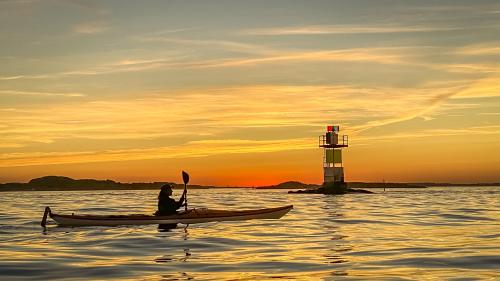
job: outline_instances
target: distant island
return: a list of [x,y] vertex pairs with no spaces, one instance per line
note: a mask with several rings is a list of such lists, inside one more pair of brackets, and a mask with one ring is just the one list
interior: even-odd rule
[[[351,189],[366,188],[425,188],[428,186],[423,185],[403,183],[385,183],[363,182],[347,182],[347,187]],[[294,181],[287,182],[281,183],[277,185],[266,186],[254,187],[257,189],[315,189],[321,187],[321,185],[313,184],[305,184],[300,182]]]
[[[33,179],[26,183],[10,183],[0,184],[0,192],[5,191],[65,191],[88,190],[157,190],[163,185],[169,183],[175,188],[183,188],[183,184],[168,182],[127,183],[122,183],[111,180],[81,179],[74,179],[62,176],[46,176]],[[500,183],[474,184],[429,183],[384,183],[362,182],[347,182],[348,187],[353,189],[360,188],[424,188],[434,186],[500,186]],[[320,187],[320,185],[314,184],[307,184],[296,181],[289,181],[275,185],[251,187],[225,186],[227,187],[216,186],[189,185],[190,189],[227,188],[244,188],[267,189],[314,189]]]
[[[62,176],[43,176],[45,177],[36,178],[31,180],[27,183],[10,183],[0,184],[0,192],[5,191],[59,191],[92,190],[141,190],[158,189],[163,185],[168,183],[174,186],[172,188],[183,188],[183,184],[180,184],[168,182],[133,183],[122,183],[111,180],[81,179],[74,179]],[[211,186],[188,185],[190,189],[203,189],[210,188]]]

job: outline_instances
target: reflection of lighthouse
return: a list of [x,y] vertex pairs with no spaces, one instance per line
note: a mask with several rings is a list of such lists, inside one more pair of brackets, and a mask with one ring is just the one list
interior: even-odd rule
[[340,141],[339,140],[340,137],[339,132],[339,126],[328,126],[326,134],[319,136],[319,147],[322,147],[324,150],[323,158],[324,180],[324,185],[333,183],[334,185],[337,183],[343,185],[344,181],[344,174],[342,160],[342,148],[348,147],[348,135],[342,135]]

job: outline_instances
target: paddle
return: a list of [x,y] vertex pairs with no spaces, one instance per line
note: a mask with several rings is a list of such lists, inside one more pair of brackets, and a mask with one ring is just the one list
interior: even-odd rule
[[182,171],[182,175],[184,184],[185,202],[185,211],[187,211],[187,207],[188,203],[187,198],[187,185],[189,181],[189,174],[184,171]]
[[45,209],[42,221],[41,222],[41,226],[44,227],[46,226],[47,216],[51,216],[51,209],[47,206]]

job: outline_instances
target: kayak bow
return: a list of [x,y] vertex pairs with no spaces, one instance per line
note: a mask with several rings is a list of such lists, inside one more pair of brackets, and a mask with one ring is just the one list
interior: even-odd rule
[[67,226],[107,226],[130,225],[165,224],[177,224],[175,223],[188,224],[201,223],[219,221],[231,221],[257,219],[278,219],[282,217],[292,209],[294,205],[288,205],[283,207],[260,209],[235,211],[203,209],[190,209],[173,215],[163,216],[146,215],[142,214],[122,215],[65,215],[52,213],[50,208],[46,207],[41,224],[44,228],[48,216],[53,219],[58,225]]

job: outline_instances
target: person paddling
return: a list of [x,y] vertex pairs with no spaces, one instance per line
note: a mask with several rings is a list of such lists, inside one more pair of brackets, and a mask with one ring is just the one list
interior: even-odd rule
[[178,209],[186,204],[186,188],[178,202],[169,197],[172,195],[172,188],[170,184],[166,184],[161,187],[161,190],[158,196],[158,209],[155,213],[156,216],[162,216],[176,214]]

